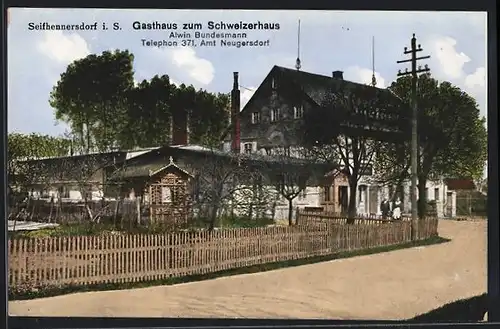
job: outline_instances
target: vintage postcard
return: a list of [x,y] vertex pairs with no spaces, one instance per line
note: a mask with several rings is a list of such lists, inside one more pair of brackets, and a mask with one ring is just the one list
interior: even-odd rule
[[[328,319],[433,320],[425,314],[461,299],[480,305],[486,291],[487,181],[487,117],[486,12],[425,12],[91,9],[40,9],[10,8],[8,15],[8,278],[10,315],[33,316]],[[483,320],[486,310],[478,306],[472,320]],[[448,320],[460,320],[467,312],[454,312]]]

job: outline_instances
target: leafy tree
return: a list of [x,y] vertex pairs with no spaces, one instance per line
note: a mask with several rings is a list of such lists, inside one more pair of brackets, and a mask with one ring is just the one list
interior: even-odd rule
[[[375,88],[364,86],[338,86],[333,88],[326,94],[322,103],[319,107],[313,109],[304,115],[304,144],[312,157],[333,164],[340,164],[339,170],[346,175],[349,184],[350,194],[348,205],[348,223],[353,225],[357,210],[357,191],[359,180],[372,165],[379,139],[386,138],[378,131],[382,128],[390,127],[399,127],[395,113],[399,104],[392,99],[387,97]],[[377,120],[370,121],[369,116],[377,118]],[[379,111],[381,107],[385,111]]]
[[[428,180],[435,180],[445,177],[481,179],[483,175],[483,170],[487,157],[487,133],[485,125],[485,118],[481,117],[479,108],[475,100],[459,88],[446,81],[440,83],[428,74],[419,76],[417,91],[419,113],[418,122],[419,145],[418,164],[418,173],[419,217],[424,216],[426,211],[425,192],[425,187]],[[397,177],[400,181],[410,179],[410,154],[409,143],[382,143],[377,153],[377,169],[382,179],[390,180]],[[411,98],[411,77],[403,77],[392,83],[390,89],[409,105]],[[399,163],[398,167],[392,167],[390,163]]]
[[68,122],[80,145],[85,145],[84,152],[88,153],[93,150],[104,151],[112,147],[128,148],[156,146],[167,144],[170,140],[171,116],[177,111],[188,111],[190,118],[191,139],[193,143],[205,144],[207,136],[220,134],[225,127],[229,97],[225,94],[213,94],[203,90],[197,90],[192,86],[181,85],[177,86],[172,83],[167,75],[155,76],[149,80],[143,80],[139,85],[134,87],[133,72],[133,55],[127,51],[116,50],[112,52],[106,51],[99,55],[90,55],[69,65],[52,91],[50,99],[51,106],[55,108],[56,119]]
[[302,148],[294,148],[286,146],[274,146],[266,155],[256,156],[260,161],[257,162],[257,167],[264,179],[264,185],[272,186],[278,195],[279,199],[286,200],[288,207],[288,222],[290,226],[293,224],[293,201],[307,188],[308,184],[318,186],[326,174],[334,168],[331,164],[309,156],[311,154]]
[[17,160],[25,158],[31,158],[52,157],[68,155],[71,145],[71,141],[63,137],[57,137],[33,133],[29,134],[15,133],[8,133],[8,154],[10,160]]
[[35,184],[48,184],[47,178],[43,174],[42,164],[31,161],[33,160],[46,157],[66,156],[70,152],[71,141],[65,138],[38,134],[34,133],[30,134],[14,133],[8,134],[8,151],[7,167],[9,200],[9,218],[18,215],[20,210],[20,203],[24,201],[28,194],[28,204],[31,197],[29,194],[29,188]]
[[124,128],[118,137],[117,135],[118,143],[122,148],[145,147],[155,146],[169,143],[170,122],[171,110],[177,106],[175,98],[176,98],[177,89],[175,85],[171,83],[169,78],[166,74],[160,77],[156,75],[150,81],[144,80],[135,87],[129,91],[127,110],[123,119],[123,124]]
[[124,117],[127,107],[127,92],[134,86],[132,61],[134,56],[127,51],[115,51],[106,51],[99,55],[93,54],[70,64],[60,78],[50,95],[50,104],[55,110],[56,119],[69,123],[74,133],[78,135],[81,145],[85,144],[85,148],[87,153],[93,149],[106,150],[115,145],[116,137],[122,130],[125,122]]

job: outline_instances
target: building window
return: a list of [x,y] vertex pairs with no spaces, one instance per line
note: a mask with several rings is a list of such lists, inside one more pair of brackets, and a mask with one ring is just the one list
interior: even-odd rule
[[44,189],[41,190],[40,197],[43,198],[50,198],[50,195],[49,190],[44,188]]
[[301,192],[299,198],[303,200],[304,199],[306,199],[307,193],[306,189],[304,188]]
[[364,203],[365,201],[366,194],[367,190],[367,186],[365,185],[361,185],[358,187],[359,195],[359,203]]
[[275,122],[279,120],[280,120],[280,109],[278,108],[276,109],[272,109],[271,112],[271,122]]
[[304,110],[302,105],[298,106],[294,106],[293,111],[294,109],[294,119],[299,119],[303,117]]
[[251,154],[253,150],[253,146],[252,143],[245,143],[244,146],[244,153],[247,154]]
[[274,78],[272,78],[271,83],[271,87],[272,89],[276,89],[277,87],[276,79]]
[[434,191],[434,200],[438,201],[440,198],[440,193],[439,188],[435,188]]
[[71,197],[69,195],[69,189],[65,186],[60,186],[58,189],[58,193],[60,198],[67,198]]
[[324,201],[330,201],[330,193],[331,187],[329,184],[328,186],[324,186]]
[[260,122],[260,113],[258,112],[254,112],[253,114],[252,112],[252,116],[251,118],[252,124],[256,124]]

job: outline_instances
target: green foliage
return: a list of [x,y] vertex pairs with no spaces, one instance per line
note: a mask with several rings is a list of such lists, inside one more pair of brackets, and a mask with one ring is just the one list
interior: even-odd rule
[[51,157],[64,156],[69,153],[71,146],[71,140],[61,137],[56,137],[34,133],[30,134],[14,133],[8,133],[8,152],[7,171],[10,203],[15,200],[11,198],[23,197],[18,192],[22,192],[26,185],[32,182],[36,176],[40,174],[40,168],[36,168],[30,163],[24,160],[30,160],[45,157]]
[[213,94],[203,90],[197,90],[192,86],[181,85],[177,86],[172,83],[167,75],[155,76],[150,81],[144,80],[134,87],[133,55],[127,51],[117,50],[113,52],[106,51],[99,55],[90,55],[69,65],[54,88],[51,94],[50,103],[55,110],[56,118],[69,124],[77,142],[87,152],[93,150],[105,151],[113,147],[126,148],[157,146],[169,143],[170,135],[171,117],[178,111],[187,111],[190,116],[190,133],[192,143],[210,144],[209,136],[220,135],[227,122],[229,96],[225,94]]
[[[464,177],[478,179],[482,178],[484,165],[487,159],[487,133],[485,125],[485,119],[480,116],[480,111],[475,100],[457,87],[446,81],[440,83],[428,74],[419,76],[417,91],[417,101],[419,112],[418,130],[420,149],[419,176],[429,179],[435,179],[443,176],[448,177]],[[409,143],[403,144],[386,143],[379,152],[378,160],[381,168],[392,170],[390,166],[382,165],[388,162],[398,162],[402,163],[404,158],[409,165],[410,157]],[[390,89],[409,105],[411,100],[411,77],[403,77],[392,83]],[[404,175],[409,175],[407,170],[400,173]]]
[[99,55],[93,54],[70,64],[60,78],[50,95],[50,104],[55,110],[56,119],[69,123],[73,131],[78,137],[80,142],[88,152],[92,147],[102,151],[113,146],[117,134],[123,127],[124,117],[127,106],[126,97],[128,91],[134,87],[133,72],[133,55],[127,51],[116,50],[112,52],[106,51]]
[[9,160],[26,159],[31,159],[43,157],[54,157],[67,155],[71,146],[71,140],[61,137],[57,137],[33,133],[29,134],[15,133],[8,133],[8,152]]
[[[487,133],[485,125],[485,119],[480,116],[480,111],[475,100],[457,87],[446,81],[440,83],[429,74],[425,74],[418,77],[417,90],[418,122],[419,151],[418,158],[418,188],[419,198],[418,211],[420,217],[425,216],[427,205],[422,201],[425,197],[425,188],[427,180],[437,180],[443,177],[460,178],[471,178],[475,180],[482,178],[484,165],[487,159]],[[410,141],[405,141],[380,143],[376,156],[377,172],[377,179],[381,182],[399,185],[402,181],[410,179]],[[411,77],[402,77],[390,85],[390,90],[400,97],[404,103],[411,104]]]

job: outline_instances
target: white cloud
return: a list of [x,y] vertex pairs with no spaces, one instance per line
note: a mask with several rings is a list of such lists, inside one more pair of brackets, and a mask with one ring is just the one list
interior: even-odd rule
[[215,70],[211,62],[205,59],[197,57],[195,50],[191,48],[177,48],[168,52],[171,58],[173,63],[178,67],[184,70],[186,70],[190,77],[201,83],[206,85],[210,83],[213,79]]
[[75,33],[69,34],[65,34],[61,31],[51,31],[45,33],[42,39],[38,42],[37,47],[39,51],[51,59],[63,64],[67,64],[75,60],[83,58],[90,54],[90,50],[86,41],[79,35]]
[[[246,11],[208,10],[204,11],[168,10],[132,10],[11,8],[10,12],[10,25],[8,30],[9,128],[22,131],[57,132],[53,125],[53,111],[47,101],[50,90],[67,64],[77,58],[115,48],[130,50],[134,55],[135,80],[149,79],[155,75],[167,74],[178,82],[194,85],[212,92],[228,92],[231,85],[229,78],[234,71],[240,72],[241,84],[246,87],[258,86],[274,64],[294,69],[296,55],[297,21],[301,19],[301,38],[303,42],[301,51],[302,71],[324,73],[329,76],[332,69],[344,68],[346,79],[367,83],[371,83],[371,72],[369,62],[371,44],[363,31],[369,30],[377,41],[377,45],[385,54],[377,60],[377,70],[381,73],[376,75],[378,86],[385,86],[393,80],[398,69],[406,67],[395,63],[397,59],[408,59],[402,53],[402,47],[407,46],[412,33],[416,32],[424,50],[418,55],[432,55],[430,61],[423,61],[422,65],[428,63],[432,74],[440,81],[453,82],[476,97],[484,114],[486,99],[486,89],[477,81],[480,71],[473,75],[476,68],[485,67],[486,27],[486,14],[466,12],[399,12],[269,11]],[[184,22],[209,20],[278,22],[281,30],[270,32],[252,32],[251,38],[271,38],[271,46],[266,48],[237,50],[227,48],[195,49],[150,48],[142,46],[140,39],[158,39],[158,31],[134,31],[131,27],[132,21],[169,21]],[[48,35],[40,31],[28,31],[27,23],[45,21],[72,25],[76,21],[95,22],[119,22],[123,29],[119,34],[100,31],[80,31],[74,36],[71,31],[58,32]],[[443,72],[433,41],[454,37],[456,41],[451,48],[466,52],[467,56],[457,54],[460,60],[471,58],[465,65],[459,65],[460,77],[456,80]],[[30,98],[26,99],[23,86],[33,81],[39,81],[30,91]],[[251,96],[252,92],[241,88],[242,107]],[[350,27],[350,36],[341,27]],[[351,43],[360,37],[361,43]],[[321,42],[326,38],[335,42]],[[24,120],[33,116],[36,120]],[[357,66],[357,70],[346,70]],[[468,85],[476,85],[472,90]]]
[[441,69],[445,75],[449,78],[457,79],[464,75],[463,66],[472,60],[466,54],[462,52],[458,52],[455,48],[457,41],[453,38],[445,36],[446,37],[440,37],[432,41],[433,53],[436,57],[441,65]]
[[240,105],[241,109],[244,107],[251,98],[255,92],[257,88],[258,87],[244,87],[246,88],[240,87],[241,91],[240,98]]
[[[372,84],[372,79],[373,71],[367,68],[363,68],[358,66],[354,66],[347,68],[344,74],[344,79],[364,84]],[[385,88],[386,84],[385,79],[377,72],[375,72],[376,83],[377,82],[376,86],[380,88]]]
[[475,71],[475,72],[471,74],[466,76],[464,82],[466,87],[470,89],[480,88],[485,87],[486,79],[486,72],[485,67],[478,67]]

